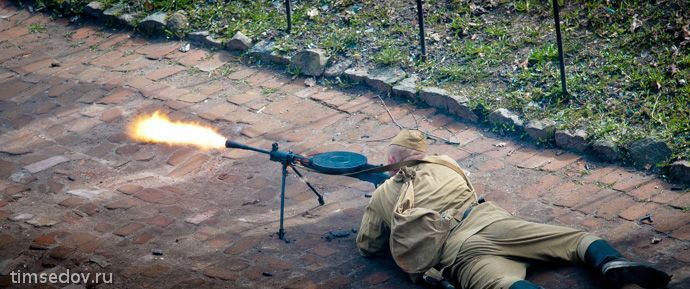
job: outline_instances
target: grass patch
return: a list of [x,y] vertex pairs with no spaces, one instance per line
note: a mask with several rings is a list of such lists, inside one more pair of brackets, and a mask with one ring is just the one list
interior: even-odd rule
[[299,48],[294,42],[289,35],[281,37],[275,39],[274,49],[282,53],[287,53],[295,51]]
[[36,23],[31,23],[33,24],[29,24],[28,27],[27,27],[30,33],[43,33],[47,30],[45,25],[44,24]]
[[286,72],[289,74],[294,78],[298,77],[301,71],[300,67],[290,64],[289,63],[286,67]]
[[465,65],[451,65],[444,67],[440,68],[439,75],[439,79],[447,81],[456,82],[469,82],[474,81],[480,78],[486,77],[485,67],[472,67]]
[[[224,65],[218,69],[218,74],[222,77],[226,77],[236,71],[236,69],[234,66],[227,64]],[[180,64],[178,63],[171,63],[174,64]]]
[[320,42],[320,47],[324,48],[327,51],[332,54],[342,54],[348,50],[356,47],[357,41],[358,36],[354,30],[346,28],[339,29],[334,26],[328,26],[333,32],[325,36]]
[[393,47],[385,47],[380,51],[373,56],[373,61],[380,65],[398,65],[402,64],[405,59],[404,54],[400,49]]
[[266,96],[274,93],[278,91],[278,89],[276,88],[272,88],[264,87],[261,92],[263,96]]

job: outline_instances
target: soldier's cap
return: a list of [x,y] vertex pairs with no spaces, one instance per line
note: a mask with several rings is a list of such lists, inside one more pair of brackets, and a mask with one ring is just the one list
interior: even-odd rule
[[396,145],[418,151],[423,152],[427,152],[427,146],[425,134],[418,130],[410,130],[404,129],[399,132],[393,139],[391,142],[391,145]]

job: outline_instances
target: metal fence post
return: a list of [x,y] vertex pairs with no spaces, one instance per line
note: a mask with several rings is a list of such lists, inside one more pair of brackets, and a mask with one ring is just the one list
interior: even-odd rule
[[419,28],[419,42],[420,40],[421,53],[420,57],[422,61],[426,61],[427,58],[425,44],[424,20],[423,9],[422,4],[423,0],[417,0],[417,9]]
[[291,32],[292,23],[291,22],[291,5],[290,0],[285,0],[285,4],[287,19],[287,33],[290,34]]
[[556,34],[558,51],[560,71],[560,75],[562,90],[562,95],[568,95],[567,87],[566,84],[565,69],[564,56],[562,44],[560,24],[558,0],[553,0],[553,7],[555,22]]

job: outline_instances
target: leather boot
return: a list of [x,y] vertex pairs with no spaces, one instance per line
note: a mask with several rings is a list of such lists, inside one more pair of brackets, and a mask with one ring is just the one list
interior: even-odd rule
[[670,281],[671,277],[664,272],[657,269],[649,265],[630,261],[626,259],[617,251],[613,248],[604,240],[596,240],[587,249],[585,256],[585,263],[601,275],[605,282],[609,283],[615,286],[620,286],[626,284],[635,284],[650,289],[665,288]]
[[544,287],[539,286],[532,283],[526,280],[521,280],[514,283],[513,283],[509,289],[544,289]]

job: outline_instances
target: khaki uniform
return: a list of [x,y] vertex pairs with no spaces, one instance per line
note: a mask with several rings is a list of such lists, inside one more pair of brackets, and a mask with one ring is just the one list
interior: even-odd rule
[[[505,210],[490,202],[486,202],[473,207],[468,216],[451,232],[440,253],[440,263],[435,268],[442,269],[445,277],[457,282],[463,289],[498,288],[508,288],[516,281],[524,279],[529,262],[535,260],[539,261],[560,260],[580,263],[584,258],[584,253],[589,245],[598,238],[580,231],[564,227],[528,222],[514,217]],[[426,208],[441,212],[451,209],[456,209],[463,212],[474,203],[474,194],[465,180],[452,169],[439,164],[423,163],[411,167],[417,172],[413,182],[415,194],[415,207]],[[357,238],[357,245],[363,255],[382,255],[387,253],[393,212],[397,202],[402,184],[390,178],[375,190],[364,214]],[[429,156],[425,160],[439,159],[457,165],[449,156]],[[419,238],[411,236],[404,240],[395,240],[399,243],[412,245]]]

